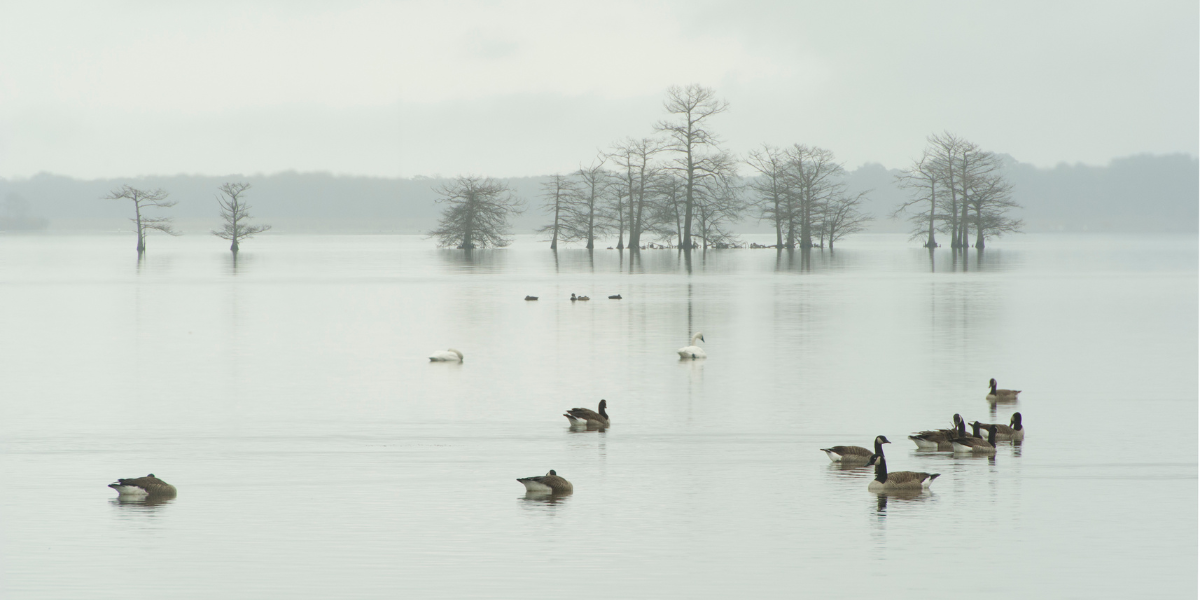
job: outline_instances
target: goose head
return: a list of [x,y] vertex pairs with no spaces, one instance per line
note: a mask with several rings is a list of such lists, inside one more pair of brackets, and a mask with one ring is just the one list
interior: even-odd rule
[[960,433],[965,435],[965,426],[966,428],[965,420],[960,416],[962,415],[955,413],[952,418],[952,422],[953,428],[959,431]]
[[570,299],[573,301],[577,299],[576,294],[574,293],[572,293]]
[[997,429],[996,425],[992,424],[987,427],[989,433],[988,437],[988,441],[992,446],[996,446],[996,441]]
[[989,382],[989,388],[992,394],[995,394],[997,387],[997,381],[993,378],[991,378]]
[[551,469],[547,474],[547,476],[555,476],[557,475],[555,470]]
[[1013,429],[1018,431],[1022,429],[1022,417],[1020,412],[1014,413],[1010,419],[1010,424]]
[[603,417],[607,418],[606,410],[607,402],[604,398],[599,403],[598,411]]
[[978,421],[974,421],[971,425],[972,427],[972,433],[973,437],[982,438],[980,432],[981,426],[982,428],[982,423]]
[[879,455],[883,455],[882,444],[887,444],[891,442],[883,435],[880,435],[875,438],[874,444],[875,446],[875,454]]

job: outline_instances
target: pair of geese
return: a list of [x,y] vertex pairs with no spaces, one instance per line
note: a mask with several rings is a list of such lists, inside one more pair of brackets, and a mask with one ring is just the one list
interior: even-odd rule
[[[167,498],[176,497],[177,488],[151,474],[144,477],[119,479],[108,486],[118,491],[119,496],[127,498]],[[542,493],[567,494],[573,492],[573,485],[567,480],[557,475],[556,471],[552,470],[545,475],[518,479],[529,492]],[[599,403],[597,412],[584,408],[574,408],[563,413],[572,426],[585,426],[589,428],[607,428],[611,422],[606,411],[607,403],[603,398]]]
[[[580,301],[589,301],[591,297],[585,296],[576,296],[576,294],[572,293],[570,299],[571,302]],[[624,298],[619,294],[615,294],[613,295],[609,295],[607,298],[611,300],[620,300]],[[537,300],[537,297],[527,296],[525,300]]]
[[[690,345],[676,350],[681,359],[701,359],[707,357],[705,351],[697,345],[697,341],[704,341],[703,333],[697,332],[692,336]],[[446,350],[433,353],[429,357],[430,362],[463,362],[463,354],[458,350],[451,348]]]
[[[566,479],[557,475],[556,470],[550,470],[546,475],[518,478],[517,481],[523,484],[529,493],[542,494],[568,494],[573,492],[573,485]],[[572,428],[579,427],[586,427],[590,429],[600,429],[607,428],[610,424],[610,418],[606,411],[607,403],[603,398],[599,403],[597,412],[586,408],[574,408],[567,411],[563,414],[569,421]]]

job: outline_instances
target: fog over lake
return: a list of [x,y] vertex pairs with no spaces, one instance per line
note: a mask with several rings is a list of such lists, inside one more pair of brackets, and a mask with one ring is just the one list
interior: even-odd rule
[[[555,594],[582,598],[919,597],[948,592],[976,597],[1195,597],[1197,590],[1197,235],[1028,234],[991,241],[985,251],[926,250],[899,234],[862,234],[841,241],[836,251],[715,250],[626,252],[564,248],[553,254],[533,235],[500,250],[446,251],[422,236],[265,235],[245,243],[235,265],[225,243],[210,236],[153,237],[140,261],[131,234],[0,235],[0,467],[11,487],[0,499],[0,595],[6,598],[512,598]],[[950,425],[950,416],[1003,424],[1018,410],[1028,433],[1023,443],[1001,442],[994,458],[917,451],[907,434]],[[889,469],[941,473],[928,494],[870,494],[871,468],[837,468],[820,449],[841,444],[867,446],[883,433]],[[149,473],[179,487],[176,499],[145,502],[120,500],[107,483]],[[606,431],[571,431],[561,412],[603,400],[613,421]],[[518,479],[552,470],[575,484],[572,496],[528,497]],[[993,376],[1003,388],[1023,390],[1018,403],[991,407],[984,399]],[[675,351],[699,330],[708,359],[682,362]],[[463,351],[463,363],[432,364],[425,357],[448,347]],[[773,244],[773,233],[744,239]]]

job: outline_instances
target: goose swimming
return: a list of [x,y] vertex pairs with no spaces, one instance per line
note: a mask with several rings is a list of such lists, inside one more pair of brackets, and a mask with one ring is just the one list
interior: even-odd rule
[[997,383],[996,379],[992,378],[989,383],[989,392],[985,399],[991,404],[1000,403],[1008,403],[1018,401],[1018,395],[1022,392],[1019,390],[997,389]]
[[941,475],[937,473],[916,472],[908,471],[888,472],[885,458],[881,455],[876,455],[869,460],[868,464],[874,464],[876,476],[867,487],[870,492],[901,491],[919,491],[928,489],[932,482]]
[[562,415],[568,418],[571,426],[580,426],[585,425],[589,427],[597,427],[604,428],[610,425],[609,417],[606,412],[607,401],[603,399],[599,403],[598,412],[585,408],[574,408],[567,411]]
[[527,301],[537,301],[538,297],[537,296],[527,295],[524,299]]
[[696,345],[697,341],[705,341],[702,333],[698,332],[691,337],[691,345],[676,350],[682,359],[691,359],[706,358],[706,354],[703,349]]
[[463,362],[463,354],[459,351],[453,348],[446,350],[433,353],[429,357],[430,362]]
[[960,437],[966,437],[965,422],[960,414],[956,413],[951,420],[955,427],[951,429],[930,430],[919,432],[909,436],[909,439],[913,440],[919,449],[945,452],[952,451],[951,440]]
[[557,475],[555,470],[551,470],[544,476],[536,476],[516,479],[523,484],[528,492],[563,494],[573,492],[573,487],[571,483],[565,479]]
[[1011,441],[1018,442],[1023,441],[1025,434],[1022,421],[1022,417],[1020,412],[1015,412],[1010,419],[1010,425],[996,424],[981,424],[982,428],[995,427],[997,431],[996,436],[996,441]]
[[608,296],[608,299],[615,300],[621,300],[622,298],[623,297],[619,294],[615,294],[617,295],[612,295]]
[[830,448],[822,449],[833,462],[840,462],[842,465],[860,463],[866,465],[871,457],[875,455],[883,456],[882,444],[891,443],[885,436],[881,435],[876,437],[874,443],[875,451],[872,453],[869,449],[858,446],[834,446]]
[[973,436],[952,440],[953,453],[964,453],[985,454],[994,455],[996,452],[996,435],[997,431],[994,425],[988,426],[988,438],[985,440],[979,436],[981,423],[975,420],[972,424],[974,434]]
[[141,496],[174,497],[177,492],[175,487],[158,478],[152,473],[144,477],[125,479],[119,479],[115,482],[107,486],[114,489],[122,496]]

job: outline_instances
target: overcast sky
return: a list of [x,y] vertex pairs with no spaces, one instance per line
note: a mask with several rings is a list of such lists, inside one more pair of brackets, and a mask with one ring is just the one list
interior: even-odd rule
[[536,3],[164,2],[6,3],[0,6],[0,178],[47,172],[88,178],[187,173],[222,175],[296,170],[384,176],[479,174],[510,177],[569,171],[622,137],[652,135],[667,86],[697,82],[715,88],[732,106],[713,123],[730,150],[741,154],[761,144],[805,143],[829,148],[850,168],[873,161],[898,169],[918,155],[928,134],[946,129],[1022,161],[1048,167],[1061,162],[1097,164],[1134,153],[1198,153],[1200,101],[1200,11],[1195,0],[1172,2],[821,2]]

